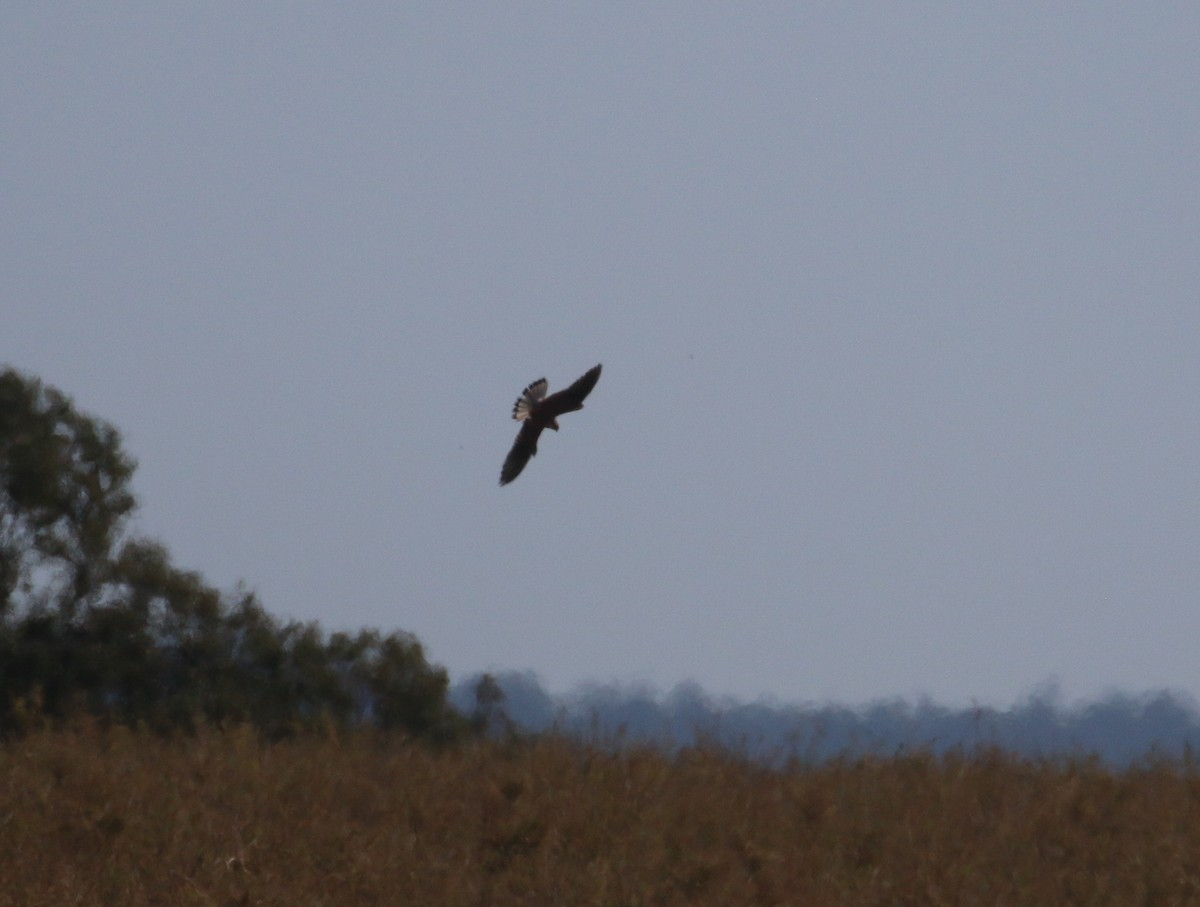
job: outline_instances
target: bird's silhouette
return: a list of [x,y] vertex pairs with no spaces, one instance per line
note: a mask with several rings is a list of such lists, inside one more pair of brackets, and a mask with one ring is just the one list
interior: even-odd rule
[[599,363],[568,387],[546,397],[548,384],[545,378],[538,379],[529,385],[518,398],[513,408],[513,418],[523,423],[503,465],[500,477],[500,485],[506,485],[516,479],[528,462],[537,452],[538,439],[545,428],[559,430],[557,417],[566,413],[581,410],[585,399],[597,383],[601,372]]

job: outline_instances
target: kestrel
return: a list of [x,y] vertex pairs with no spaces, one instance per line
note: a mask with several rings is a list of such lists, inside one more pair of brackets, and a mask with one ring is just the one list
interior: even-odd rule
[[557,417],[566,413],[581,410],[585,399],[598,381],[602,367],[598,364],[564,390],[546,396],[548,384],[544,377],[528,385],[513,406],[513,419],[523,422],[513,445],[504,462],[500,478],[500,485],[505,485],[517,478],[532,456],[536,455],[538,438],[545,427],[558,431]]

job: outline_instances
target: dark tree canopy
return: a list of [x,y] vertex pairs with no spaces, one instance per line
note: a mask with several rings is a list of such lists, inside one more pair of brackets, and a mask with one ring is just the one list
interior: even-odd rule
[[10,369],[0,372],[0,606],[6,614],[14,605],[40,609],[52,608],[68,615],[94,598],[112,577],[110,570],[125,522],[136,505],[128,486],[136,463],[121,450],[120,435],[111,425],[79,413],[66,396]]
[[175,567],[162,544],[128,535],[125,527],[136,503],[129,486],[136,463],[121,449],[120,434],[109,424],[79,412],[64,394],[12,369],[0,370],[0,731],[13,732],[29,712],[56,718],[80,712],[167,729],[192,727],[196,722],[252,723],[271,734],[285,734],[311,726],[371,727],[437,738],[457,735],[466,723],[447,703],[448,678],[443,670],[429,665],[419,642],[409,634],[365,631],[327,635],[316,625],[279,621],[267,614],[252,592],[219,593],[198,574]]

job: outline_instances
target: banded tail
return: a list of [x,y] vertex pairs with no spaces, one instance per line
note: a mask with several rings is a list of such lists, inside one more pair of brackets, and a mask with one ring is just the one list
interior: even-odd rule
[[517,399],[513,408],[513,420],[524,421],[530,418],[533,406],[545,397],[548,385],[546,378],[540,378],[528,386]]

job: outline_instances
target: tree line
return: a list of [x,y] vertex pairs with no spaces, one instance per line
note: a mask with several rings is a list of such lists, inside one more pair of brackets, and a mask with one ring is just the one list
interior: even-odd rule
[[434,739],[449,739],[464,733],[470,725],[447,701],[447,672],[427,662],[422,646],[410,633],[369,631],[327,634],[316,624],[280,620],[267,613],[251,591],[218,592],[198,573],[175,566],[165,546],[128,531],[136,500],[129,485],[136,467],[114,426],[78,410],[66,394],[14,369],[0,370],[0,733],[14,733],[31,720],[60,719],[82,713],[166,731],[193,729],[197,723],[250,723],[275,737],[304,729],[369,727]]
[[696,682],[683,682],[665,693],[643,684],[588,684],[566,693],[551,693],[531,671],[460,678],[449,690],[450,701],[474,716],[491,735],[533,735],[556,733],[590,744],[615,747],[651,746],[670,752],[701,744],[779,766],[795,759],[812,765],[835,759],[919,752],[938,754],[999,750],[1027,758],[1094,756],[1109,766],[1126,767],[1151,757],[1196,766],[1200,747],[1200,711],[1195,700],[1182,690],[1152,689],[1137,693],[1111,691],[1098,700],[1067,702],[1056,682],[1046,680],[1010,706],[944,706],[929,700],[886,699],[855,706],[831,702],[783,703],[771,700],[745,701],[710,696]]

